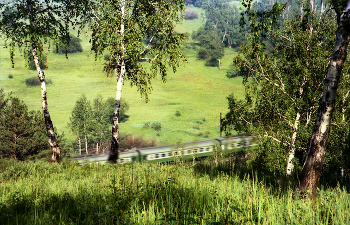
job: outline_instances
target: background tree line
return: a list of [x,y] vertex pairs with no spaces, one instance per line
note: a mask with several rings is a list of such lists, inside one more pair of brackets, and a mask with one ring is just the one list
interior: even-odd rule
[[[75,107],[72,112],[69,125],[72,131],[77,137],[77,143],[79,150],[80,155],[82,151],[83,142],[86,154],[89,154],[88,149],[95,149],[90,152],[94,152],[99,153],[102,149],[102,152],[109,151],[108,141],[110,138],[111,125],[113,121],[113,115],[115,100],[111,97],[104,100],[102,95],[98,95],[91,103],[84,94],[76,101]],[[126,101],[122,100],[121,103],[120,118],[120,122],[124,122],[128,119],[128,115],[126,115],[126,111],[129,109],[129,105]]]

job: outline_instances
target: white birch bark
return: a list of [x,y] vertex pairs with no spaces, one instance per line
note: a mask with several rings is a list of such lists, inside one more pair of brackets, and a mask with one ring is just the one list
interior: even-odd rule
[[[41,84],[41,96],[42,108],[44,116],[47,133],[48,140],[51,147],[52,151],[51,161],[55,161],[59,162],[61,158],[60,149],[59,147],[55,136],[53,124],[49,113],[47,99],[47,92],[44,72],[42,70],[39,63],[37,51],[37,45],[36,40],[32,36],[31,42],[32,54],[39,80]],[[33,13],[32,15],[32,10],[31,1],[27,1],[27,7],[29,12],[30,24],[33,29],[35,28],[34,17]]]
[[81,141],[80,137],[78,137],[79,149],[79,155],[81,155],[82,150],[81,145],[82,147],[81,142]]
[[296,117],[293,128],[293,132],[290,144],[290,150],[287,165],[286,176],[290,176],[292,172],[294,167],[293,160],[295,153],[295,146],[297,133],[299,121],[300,119],[300,113],[298,112],[296,116]]
[[87,155],[88,153],[88,145],[87,136],[85,133],[85,149]]
[[[122,40],[121,51],[121,55],[119,60],[120,68],[120,72],[118,72],[117,64],[115,70],[117,81],[116,93],[115,108],[113,114],[112,139],[111,142],[111,149],[108,161],[115,163],[118,158],[119,142],[119,120],[120,102],[124,77],[126,72],[124,55],[125,53],[125,47],[123,42]],[[120,34],[123,40],[124,38],[124,28],[125,6],[125,1],[123,0],[121,2],[122,5],[121,8],[122,19],[121,24]]]
[[325,79],[325,86],[322,98],[318,110],[317,116],[310,142],[309,150],[304,163],[303,168],[299,177],[300,177],[299,191],[303,193],[307,193],[309,197],[313,197],[317,193],[317,189],[322,170],[325,155],[328,136],[329,136],[331,119],[334,108],[337,89],[343,66],[347,56],[347,51],[350,39],[350,33],[345,26],[348,26],[349,22],[348,12],[341,13],[336,10],[337,14],[338,28],[337,28],[335,45],[333,54],[330,60],[326,78]]

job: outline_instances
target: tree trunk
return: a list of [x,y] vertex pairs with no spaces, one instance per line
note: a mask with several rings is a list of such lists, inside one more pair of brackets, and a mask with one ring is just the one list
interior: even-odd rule
[[[33,36],[31,42],[32,51],[32,54],[39,80],[41,84],[41,88],[42,106],[45,122],[47,133],[48,140],[52,150],[52,154],[51,161],[55,161],[60,162],[61,156],[59,147],[55,136],[53,124],[51,120],[48,108],[47,99],[47,93],[46,89],[45,76],[40,66],[37,53],[37,45],[36,41]],[[34,18],[31,7],[31,1],[27,0],[27,7],[29,12],[30,24],[33,30],[34,28],[35,30]]]
[[99,143],[97,141],[96,146],[96,152],[98,155],[99,151]]
[[85,133],[85,149],[87,155],[88,153],[88,145],[87,136]]
[[81,155],[82,148],[81,147],[81,141],[80,137],[78,137],[79,149],[79,155]]
[[336,41],[332,57],[329,64],[327,75],[325,79],[325,86],[322,98],[319,106],[316,120],[310,142],[309,150],[304,163],[300,176],[299,192],[307,194],[310,198],[316,194],[322,170],[326,149],[327,140],[329,135],[331,119],[334,108],[337,88],[343,66],[347,56],[347,50],[350,38],[348,27],[349,21],[344,21],[344,17],[348,18],[347,13],[340,14],[338,11],[337,16],[338,26],[336,34]]
[[42,107],[45,120],[45,122],[47,133],[48,140],[52,150],[52,154],[51,161],[55,161],[60,162],[61,156],[59,147],[55,135],[53,124],[49,113],[47,101],[47,93],[46,89],[45,76],[41,68],[40,67],[38,58],[37,53],[37,49],[36,45],[33,41],[32,44],[32,53],[34,61],[38,75],[41,85],[41,86]]
[[287,164],[286,176],[290,176],[292,172],[294,167],[293,163],[293,159],[295,154],[295,146],[297,133],[299,121],[300,119],[300,113],[298,112],[296,116],[295,122],[294,124],[292,138],[290,144],[290,149],[289,156]]
[[[117,65],[115,71],[117,79],[116,97],[115,104],[115,108],[113,114],[112,136],[111,145],[110,155],[109,156],[108,161],[112,163],[116,163],[118,158],[119,142],[119,119],[120,103],[121,95],[122,91],[123,81],[126,71],[124,56],[125,52],[125,47],[123,43],[122,42],[121,51],[121,56],[119,60],[120,64],[120,72],[118,72],[118,70]],[[121,3],[122,4],[121,11],[122,17],[120,33],[121,36],[124,37],[124,24],[125,8],[125,4],[124,0],[122,0]]]

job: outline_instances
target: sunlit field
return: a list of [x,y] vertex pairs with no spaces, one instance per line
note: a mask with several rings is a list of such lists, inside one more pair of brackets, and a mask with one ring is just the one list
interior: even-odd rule
[[[130,83],[126,80],[123,90],[122,96],[130,105],[128,121],[120,125],[120,132],[125,133],[131,133],[151,139],[156,139],[158,145],[169,144],[174,144],[178,142],[187,142],[202,139],[219,137],[219,114],[228,112],[226,97],[233,92],[237,96],[242,96],[244,91],[241,78],[228,79],[226,73],[236,52],[234,49],[225,49],[226,56],[222,59],[222,69],[204,66],[205,61],[196,59],[196,47],[190,37],[183,50],[187,56],[188,62],[181,65],[175,74],[170,70],[165,84],[159,78],[153,81],[153,90],[148,103],[141,98],[135,87],[130,87]],[[56,54],[46,48],[47,52],[47,64],[48,68],[44,71],[47,79],[51,79],[52,83],[47,86],[49,108],[54,125],[59,133],[64,132],[67,139],[72,142],[75,138],[67,124],[76,101],[83,93],[92,101],[99,93],[105,98],[115,97],[116,77],[107,77],[103,70],[103,57],[95,62],[95,57],[90,48],[88,32],[83,32],[81,36],[84,52],[71,54],[67,60],[63,54]],[[15,68],[11,68],[9,50],[4,48],[4,41],[0,40],[0,46],[2,50],[0,54],[0,88],[21,98],[31,110],[41,110],[40,86],[27,87],[25,83],[26,79],[37,75],[35,71],[26,69],[24,61],[19,50],[15,51]],[[184,22],[178,26],[178,31],[190,34],[206,21],[201,18]],[[148,122],[161,122],[161,132],[150,129],[144,129],[143,125]],[[196,9],[200,16],[204,11]],[[174,115],[178,110],[182,116]],[[11,80],[8,75],[14,76]]]

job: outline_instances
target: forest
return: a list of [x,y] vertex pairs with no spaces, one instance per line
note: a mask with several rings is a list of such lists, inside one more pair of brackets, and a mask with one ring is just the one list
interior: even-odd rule
[[[297,0],[280,1],[276,0],[138,0],[134,1],[120,0],[41,0],[2,0],[0,4],[0,85],[0,220],[7,224],[66,224],[273,224],[277,223],[310,224],[348,224],[350,220],[350,132],[349,128],[350,108],[350,66],[347,54],[350,37],[350,5],[347,1]],[[255,136],[259,144],[251,150],[222,154],[223,148],[216,145],[213,157],[188,161],[177,157],[169,163],[144,163],[116,164],[120,152],[144,147],[166,145],[181,146],[181,143],[217,138],[222,134],[226,136],[239,134]],[[70,162],[71,156],[108,153],[108,165]]]

